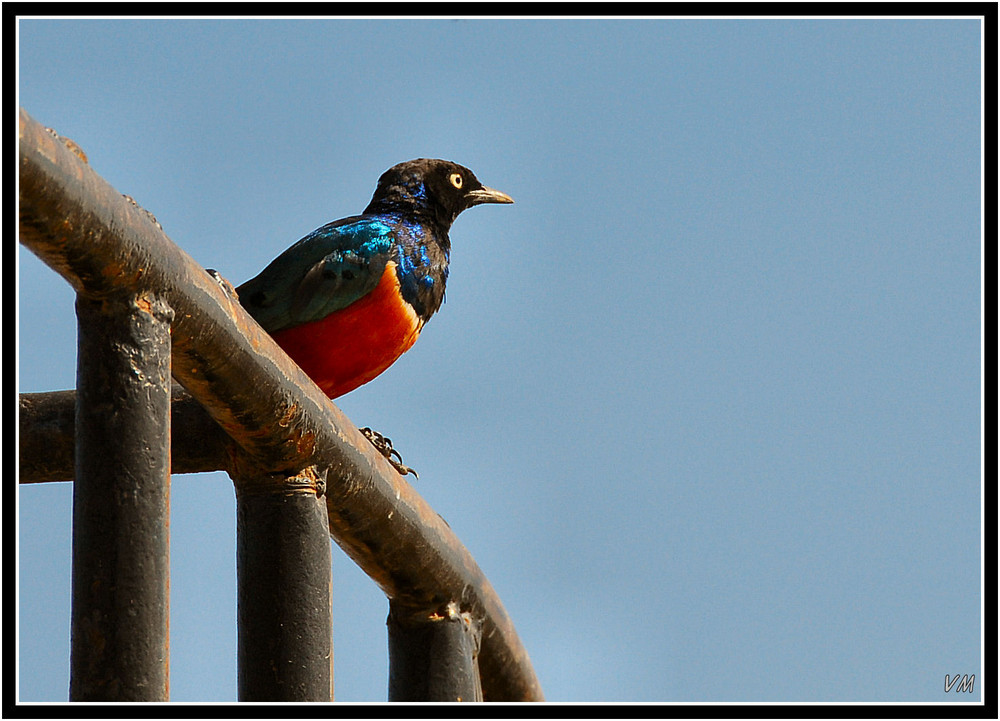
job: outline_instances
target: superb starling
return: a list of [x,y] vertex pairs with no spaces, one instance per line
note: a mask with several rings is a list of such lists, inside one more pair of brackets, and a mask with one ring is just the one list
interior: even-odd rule
[[[413,345],[427,320],[438,310],[444,298],[450,252],[449,229],[462,210],[482,203],[513,203],[508,194],[483,186],[470,170],[453,162],[436,159],[416,159],[396,165],[382,174],[370,203],[362,214],[331,222],[305,236],[270,263],[259,275],[236,288],[241,304],[330,398],[336,398],[375,378]],[[366,433],[401,473],[412,470],[393,461],[390,441],[366,429]]]

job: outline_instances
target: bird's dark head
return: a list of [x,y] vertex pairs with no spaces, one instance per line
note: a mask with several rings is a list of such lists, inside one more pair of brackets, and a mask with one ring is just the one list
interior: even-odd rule
[[501,192],[484,186],[469,169],[450,161],[435,159],[416,159],[396,165],[383,173],[370,203],[364,213],[393,212],[410,212],[419,216],[428,214],[447,231],[454,220],[462,211],[475,205],[487,203],[514,203],[513,199]]

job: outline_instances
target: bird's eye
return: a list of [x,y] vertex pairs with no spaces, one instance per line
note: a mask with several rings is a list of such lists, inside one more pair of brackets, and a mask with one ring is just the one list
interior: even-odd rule
[[449,180],[452,185],[457,189],[461,189],[463,184],[463,179],[461,174],[457,173],[453,173],[449,175]]

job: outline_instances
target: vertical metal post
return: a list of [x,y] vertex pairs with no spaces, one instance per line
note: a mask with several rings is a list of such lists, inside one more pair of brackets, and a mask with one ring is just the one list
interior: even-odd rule
[[469,613],[460,613],[455,603],[450,603],[437,611],[416,613],[390,602],[390,612],[387,620],[389,647],[389,701],[483,701],[478,665],[478,655],[481,637],[481,624],[473,620]]
[[70,693],[71,701],[168,701],[168,649],[170,346],[171,308],[153,296],[132,296],[93,300],[79,296],[76,305],[79,329],[73,503],[72,586]]
[[331,586],[331,546],[326,505],[321,496],[324,483],[306,475],[287,478],[242,472],[232,473],[237,491],[238,695],[240,701],[333,701],[333,665]]

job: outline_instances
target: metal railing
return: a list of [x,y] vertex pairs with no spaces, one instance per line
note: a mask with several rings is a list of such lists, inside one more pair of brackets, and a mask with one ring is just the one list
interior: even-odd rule
[[242,701],[332,701],[331,537],[389,597],[389,700],[544,700],[527,655],[499,599],[476,563],[445,523],[223,288],[164,234],[155,219],[93,173],[79,149],[20,111],[20,241],[76,289],[79,336],[77,390],[20,396],[20,483],[73,480],[73,544],[70,700],[168,700],[168,489],[171,473],[226,469],[235,483],[237,501],[238,693]]

